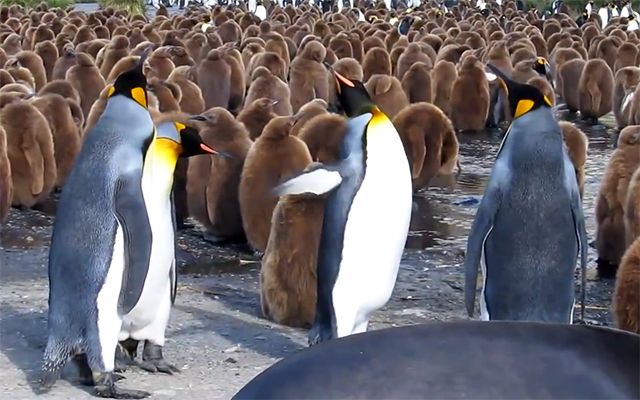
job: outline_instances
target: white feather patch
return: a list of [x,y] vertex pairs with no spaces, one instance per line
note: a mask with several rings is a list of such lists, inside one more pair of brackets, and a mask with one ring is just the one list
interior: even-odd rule
[[267,15],[266,9],[263,5],[258,5],[256,8],[255,15],[262,20],[265,20],[267,17],[266,13]]
[[291,195],[295,195],[307,193],[311,193],[317,195],[321,195],[330,191],[338,186],[343,181],[338,171],[319,168],[302,174],[284,182],[277,187],[275,191],[278,196]]
[[498,77],[494,74],[490,72],[486,72],[485,70],[485,74],[488,81],[491,82],[495,81],[497,78]]
[[630,104],[634,96],[634,92],[630,92],[624,97],[621,109],[623,111],[627,110],[626,109]]

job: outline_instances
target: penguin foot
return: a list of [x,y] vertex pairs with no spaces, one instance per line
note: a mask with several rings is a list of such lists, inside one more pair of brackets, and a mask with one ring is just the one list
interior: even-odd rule
[[125,399],[143,399],[151,396],[151,393],[139,390],[130,390],[122,389],[116,386],[115,383],[118,379],[118,375],[110,372],[102,373],[104,372],[95,372],[93,375],[93,379],[95,383],[94,390],[94,396],[102,398]]
[[116,350],[115,359],[115,365],[114,372],[123,372],[127,371],[130,366],[135,366],[138,364],[135,359],[137,355],[137,349],[139,341],[132,339],[128,339],[118,343]]
[[154,344],[146,340],[143,352],[143,361],[138,364],[139,367],[149,372],[154,373],[160,372],[171,375],[175,372],[180,374],[180,369],[173,365],[168,363],[164,358],[162,352],[162,347]]

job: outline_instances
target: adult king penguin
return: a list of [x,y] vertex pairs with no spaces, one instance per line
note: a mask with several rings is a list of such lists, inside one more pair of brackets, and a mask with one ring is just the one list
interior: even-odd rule
[[484,282],[480,300],[482,320],[526,320],[550,322],[572,323],[574,304],[574,273],[580,249],[582,276],[582,314],[584,318],[584,292],[586,275],[587,245],[585,226],[580,196],[573,165],[563,145],[562,132],[553,114],[550,101],[535,87],[514,82],[492,65],[487,65],[494,74],[487,73],[488,79],[499,79],[504,82],[513,116],[513,121],[500,146],[483,199],[480,204],[468,238],[465,268],[465,303],[469,316],[473,316],[476,290],[478,265],[481,265]]
[[342,142],[341,160],[338,165],[317,165],[284,182],[274,190],[277,195],[312,193],[319,195],[330,192],[327,198],[317,262],[317,303],[315,319],[309,335],[309,345],[366,331],[372,313],[386,304],[393,290],[408,233],[412,207],[412,189],[410,167],[400,138],[390,119],[373,103],[362,82],[347,79],[329,67],[335,79],[338,100],[346,116],[350,118],[348,130]]
[[86,138],[61,196],[54,224],[49,259],[49,285],[48,343],[45,350],[41,383],[45,390],[53,386],[66,362],[72,357],[79,368],[82,383],[94,386],[94,394],[99,397],[136,399],[148,397],[151,393],[118,388],[115,383],[119,376],[114,373],[115,354],[118,341],[130,338],[147,341],[144,353],[147,362],[165,365],[161,350],[170,307],[175,295],[176,274],[174,254],[175,246],[170,195],[177,154],[185,156],[214,151],[203,143],[195,131],[176,125],[179,135],[164,129],[157,136],[147,105],[146,79],[142,71],[146,53],[133,69],[122,74],[114,82],[103,114]]

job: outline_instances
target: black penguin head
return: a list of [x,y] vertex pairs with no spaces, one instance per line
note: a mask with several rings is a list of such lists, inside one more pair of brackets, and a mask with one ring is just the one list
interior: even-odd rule
[[180,158],[186,158],[198,155],[207,154],[218,154],[231,159],[231,156],[224,152],[219,151],[206,144],[201,137],[197,129],[176,122],[174,124],[179,136],[178,140],[181,150],[179,154]]
[[147,49],[140,57],[133,69],[124,72],[117,77],[112,87],[108,93],[108,97],[120,95],[127,97],[135,101],[142,106],[146,108],[148,107],[147,84],[147,80],[143,72],[143,65],[151,49]]
[[499,79],[504,85],[505,91],[507,92],[511,113],[514,120],[527,113],[542,107],[550,108],[552,105],[551,101],[537,88],[531,85],[518,83],[507,77],[502,71],[490,64],[487,64],[487,68],[496,76],[489,76],[492,74],[486,74],[489,80]]
[[333,69],[330,64],[326,63],[324,64],[333,76],[336,86],[337,97],[341,107],[347,117],[352,118],[371,111],[376,108],[376,107],[363,84],[357,80],[351,80],[343,76]]
[[405,16],[401,20],[397,29],[399,34],[402,35],[408,35],[410,29],[415,19],[413,16]]
[[534,61],[533,66],[534,71],[535,71],[542,76],[546,77],[549,81],[552,81],[551,76],[551,71],[550,66],[548,62],[545,58],[541,57],[539,57]]

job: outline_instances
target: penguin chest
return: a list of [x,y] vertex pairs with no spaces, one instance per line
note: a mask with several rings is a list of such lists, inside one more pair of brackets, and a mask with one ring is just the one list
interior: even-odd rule
[[[412,196],[411,175],[407,158],[399,137],[390,121],[386,124],[377,124],[376,131],[367,133],[367,142],[364,175],[359,188],[356,192],[347,216],[338,275],[332,292],[339,337],[343,329],[351,329],[341,324],[342,316],[349,319],[354,318],[357,325],[368,320],[371,313],[384,305],[388,300],[394,287],[409,228],[412,208]],[[344,312],[337,309],[343,307]]]
[[167,306],[170,295],[170,273],[175,261],[175,234],[172,216],[173,212],[170,199],[171,185],[167,181],[143,177],[142,187],[153,239],[148,272],[140,299],[136,305],[128,314],[123,317],[123,324],[122,331],[134,333],[145,327],[153,322],[161,308]]

